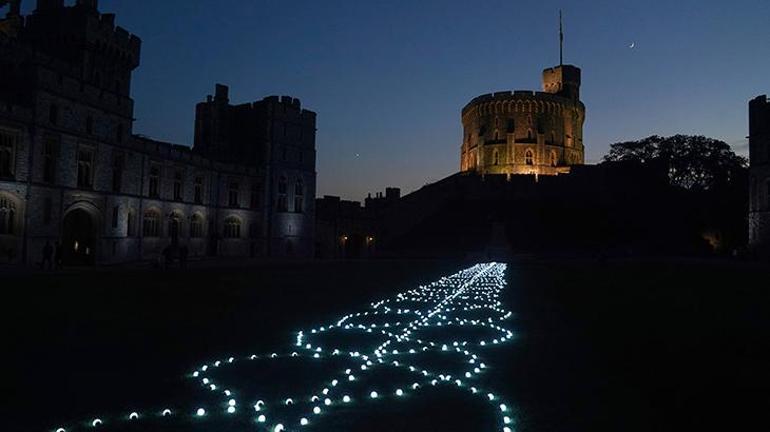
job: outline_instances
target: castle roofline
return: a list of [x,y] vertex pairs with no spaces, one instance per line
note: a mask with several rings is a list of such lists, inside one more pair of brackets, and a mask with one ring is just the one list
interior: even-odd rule
[[[483,94],[474,98],[463,107],[462,114],[466,114],[466,111],[481,103],[493,101],[524,100],[539,100],[563,103],[570,103],[574,102],[570,98],[547,92],[527,90],[513,90],[511,91],[500,91],[492,93]],[[579,100],[577,104],[584,105]]]

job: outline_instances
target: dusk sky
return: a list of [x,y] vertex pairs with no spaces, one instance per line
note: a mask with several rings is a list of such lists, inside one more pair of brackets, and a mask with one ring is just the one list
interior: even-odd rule
[[[117,13],[117,23],[143,39],[141,64],[134,76],[132,94],[136,102],[134,132],[181,144],[192,145],[194,107],[220,82],[230,86],[232,103],[248,102],[269,95],[290,95],[302,99],[303,106],[318,113],[317,155],[318,195],[335,195],[357,200],[392,185],[406,193],[458,171],[461,138],[460,109],[476,95],[503,90],[540,90],[541,69],[558,64],[558,10],[562,7],[565,21],[565,63],[577,65],[584,71],[581,97],[586,106],[584,137],[587,164],[599,161],[612,142],[639,138],[653,134],[701,134],[725,140],[741,154],[746,154],[747,100],[770,90],[770,0],[584,1],[376,1],[100,0],[100,11]],[[23,8],[31,11],[35,2],[27,0]]]

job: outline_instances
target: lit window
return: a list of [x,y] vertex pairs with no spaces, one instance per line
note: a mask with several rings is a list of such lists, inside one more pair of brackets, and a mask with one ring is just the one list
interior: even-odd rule
[[527,149],[525,153],[525,164],[528,165],[534,165],[534,155],[532,151],[532,150]]
[[551,166],[556,167],[558,164],[558,159],[557,155],[555,151],[552,151],[550,156],[551,158]]
[[240,238],[241,224],[240,220],[236,217],[232,216],[225,219],[223,234],[223,238]]
[[159,237],[160,231],[160,215],[158,211],[154,210],[149,210],[144,213],[143,228],[143,237]]
[[0,195],[0,235],[11,235],[15,234],[15,229],[16,207],[14,202],[7,198]]

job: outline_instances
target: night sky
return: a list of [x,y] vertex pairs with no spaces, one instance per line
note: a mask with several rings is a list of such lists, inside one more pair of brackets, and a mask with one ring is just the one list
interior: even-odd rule
[[[117,13],[117,23],[143,38],[142,64],[134,75],[132,94],[136,102],[134,132],[191,146],[195,104],[213,91],[216,81],[230,85],[233,103],[249,102],[273,94],[300,97],[304,107],[318,112],[317,150],[318,196],[329,194],[357,200],[391,185],[408,192],[458,171],[461,139],[460,110],[472,97],[495,90],[539,90],[541,69],[558,64],[558,8],[565,10],[565,62],[583,68],[581,96],[588,112],[584,135],[587,163],[598,162],[613,142],[657,134],[702,134],[725,140],[746,155],[747,100],[770,91],[770,0],[570,1],[386,1],[100,0],[100,11]],[[24,10],[32,10],[34,1],[25,0]]]

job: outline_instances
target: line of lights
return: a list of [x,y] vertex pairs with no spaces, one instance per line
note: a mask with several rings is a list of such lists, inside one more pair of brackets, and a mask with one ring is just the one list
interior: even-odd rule
[[[504,309],[499,298],[505,286],[505,264],[484,262],[431,283],[370,304],[370,308],[364,311],[346,315],[332,324],[296,333],[295,350],[287,354],[252,354],[243,358],[230,357],[201,366],[188,375],[204,389],[222,397],[223,419],[247,415],[270,432],[290,431],[312,425],[311,419],[326,415],[341,405],[350,406],[367,400],[382,400],[390,397],[396,400],[407,400],[409,395],[445,384],[465,390],[489,403],[498,417],[502,432],[512,432],[515,421],[510,408],[493,392],[482,389],[478,379],[488,367],[477,350],[511,341],[515,333],[499,324],[512,318],[512,313]],[[267,361],[297,357],[303,361],[322,361],[333,358],[345,362],[349,367],[323,381],[326,385],[301,397],[281,397],[271,404],[255,397],[248,405],[254,410],[238,410],[239,403],[233,386],[215,381],[215,371],[235,366],[241,361]],[[352,397],[355,385],[363,385],[372,371],[380,368],[402,371],[415,378],[404,382],[392,382],[392,390],[373,388],[368,393],[368,397],[357,400]],[[374,350],[346,350],[339,346],[326,346],[315,339],[335,335],[339,332],[364,336],[380,343]],[[447,366],[420,367],[412,360],[425,352],[461,356],[464,370],[448,370]],[[478,329],[495,335],[475,340],[434,341],[425,332],[453,328],[450,334],[458,334],[459,329]],[[302,413],[293,419],[270,414],[269,405],[295,408]],[[214,414],[204,405],[195,408],[189,415],[193,418],[204,419]],[[99,417],[83,423],[89,428],[106,429],[108,425]],[[122,418],[139,423],[148,416],[135,411]],[[166,408],[159,412],[160,417],[179,417],[183,415]],[[58,427],[54,432],[72,432],[78,427]],[[468,319],[467,314],[482,316]]]

